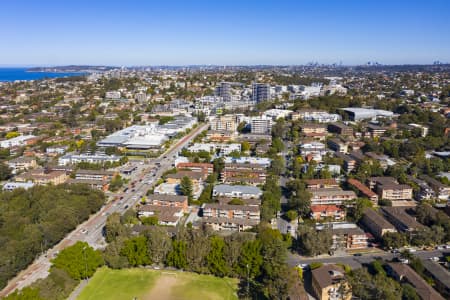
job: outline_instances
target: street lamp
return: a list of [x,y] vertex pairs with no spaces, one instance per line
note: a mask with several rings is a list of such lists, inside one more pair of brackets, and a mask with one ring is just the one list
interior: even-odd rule
[[86,251],[86,246],[84,246],[82,250],[83,250],[85,265],[85,278],[86,282],[88,282],[87,267],[87,262],[86,253],[85,249]]
[[249,291],[249,264],[246,264],[247,270],[247,296],[250,296]]

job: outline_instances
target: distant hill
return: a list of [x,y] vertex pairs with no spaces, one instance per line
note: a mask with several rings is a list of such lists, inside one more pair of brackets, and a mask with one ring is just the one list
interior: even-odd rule
[[118,68],[117,67],[107,66],[100,66],[78,65],[70,65],[68,66],[64,66],[42,67],[38,67],[28,68],[27,71],[30,72],[55,72],[68,73],[81,72],[85,73],[88,72],[102,72],[114,69]]

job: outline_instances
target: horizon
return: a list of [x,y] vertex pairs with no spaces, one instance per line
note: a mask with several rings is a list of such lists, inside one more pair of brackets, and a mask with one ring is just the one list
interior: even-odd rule
[[270,1],[248,2],[243,1],[211,2],[200,0],[187,2],[176,0],[169,3],[138,1],[128,4],[117,1],[80,1],[69,3],[50,0],[37,2],[26,0],[0,3],[0,24],[4,30],[0,52],[0,65],[17,66],[103,65],[114,66],[175,66],[198,65],[234,66],[263,65],[306,65],[311,62],[318,62],[325,65],[342,64],[348,66],[363,65],[369,61],[387,65],[404,65],[431,64],[436,61],[450,62],[450,22],[445,14],[450,10],[450,1],[434,0],[425,2],[404,0],[393,3],[387,0],[368,2],[350,1],[345,4],[323,0],[315,2],[286,0],[281,2]]
[[315,66],[324,67],[328,66],[339,67],[352,67],[371,66],[375,67],[392,66],[423,66],[444,65],[442,66],[450,65],[450,62],[445,62],[435,61],[437,62],[425,63],[413,63],[395,64],[397,63],[389,64],[377,63],[376,65],[367,63],[357,64],[340,64],[335,63],[325,64],[321,64],[320,62],[303,64],[238,64],[234,65],[232,64],[228,65],[214,64],[196,64],[174,65],[165,64],[143,65],[118,65],[110,64],[106,65],[98,64],[73,64],[51,65],[41,65],[37,64],[23,65],[11,64],[13,65],[4,64],[0,64],[0,69],[13,68],[59,68],[75,66],[78,67],[100,67],[123,68],[167,67],[240,67],[300,67]]

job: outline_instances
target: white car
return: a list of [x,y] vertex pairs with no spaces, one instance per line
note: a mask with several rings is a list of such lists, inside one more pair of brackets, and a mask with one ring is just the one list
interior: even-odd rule
[[439,257],[430,257],[429,260],[436,262],[440,261],[439,260]]

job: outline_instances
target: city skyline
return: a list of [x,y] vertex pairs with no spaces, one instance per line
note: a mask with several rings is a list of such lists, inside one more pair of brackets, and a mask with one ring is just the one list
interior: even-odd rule
[[141,65],[299,65],[315,62],[326,64],[339,63],[346,65],[364,64],[369,61],[385,64],[430,64],[435,61],[450,62],[450,22],[445,15],[450,6],[447,1],[398,1],[391,3],[384,1],[365,3],[350,1],[343,4],[331,1],[308,2],[304,1],[285,1],[281,3],[273,1],[247,2],[228,1],[224,3],[210,3],[206,1],[159,3],[136,1],[131,6],[115,1],[61,3],[50,1],[35,3],[31,1],[17,1],[0,4],[0,24],[4,29],[0,54],[0,66],[37,66],[77,64],[126,66]]

